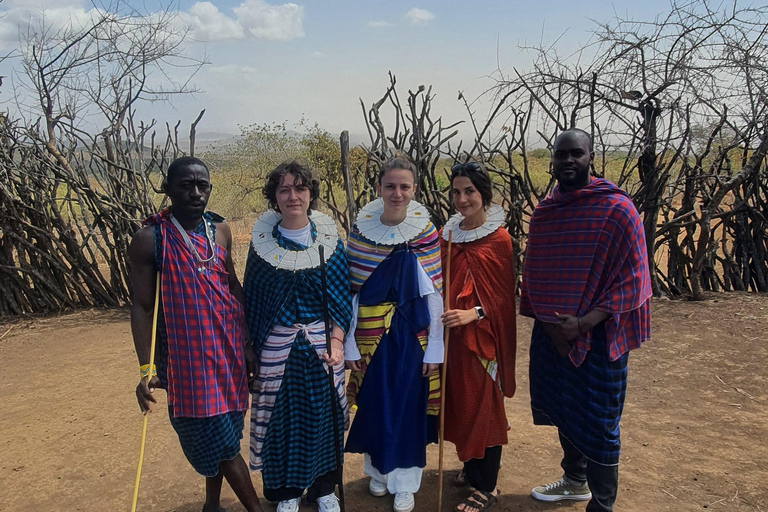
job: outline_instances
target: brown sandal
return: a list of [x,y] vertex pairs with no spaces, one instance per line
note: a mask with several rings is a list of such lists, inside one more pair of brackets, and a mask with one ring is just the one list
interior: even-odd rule
[[[481,512],[485,512],[491,509],[498,501],[498,495],[494,496],[489,492],[478,490],[476,490],[456,507],[456,512],[465,512],[469,506]],[[463,509],[457,508],[463,504]]]

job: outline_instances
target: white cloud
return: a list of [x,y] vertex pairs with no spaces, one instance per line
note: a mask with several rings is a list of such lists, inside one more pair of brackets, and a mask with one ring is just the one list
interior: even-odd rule
[[92,9],[87,11],[75,3],[67,5],[60,1],[50,0],[16,0],[0,3],[0,7],[8,9],[0,11],[0,42],[15,47],[19,43],[19,33],[41,33],[47,30],[52,34],[66,27],[77,28],[87,26],[91,20],[99,16],[99,11]]
[[248,34],[255,38],[273,41],[286,41],[304,36],[303,27],[304,8],[294,3],[287,3],[280,6],[272,6],[261,0],[247,0],[234,10],[239,23]]
[[0,4],[4,8],[9,10],[20,9],[24,9],[37,11],[49,8],[62,8],[66,9],[73,8],[80,8],[82,9],[85,3],[83,0],[71,0],[67,1],[59,0],[5,0]]
[[244,38],[244,31],[237,21],[227,17],[224,13],[220,12],[216,6],[209,2],[197,2],[190,9],[188,13],[184,16],[190,24],[193,38],[205,41],[214,41],[230,39],[240,39]]
[[[251,38],[273,41],[286,41],[304,36],[303,26],[304,8],[294,3],[287,3],[280,5],[267,4],[264,0],[245,0],[230,13],[220,11],[211,1],[201,1],[194,4],[186,11],[179,11],[178,32],[182,33],[189,27],[192,39],[209,42],[235,39],[239,40]],[[84,26],[100,12],[84,0],[0,0],[0,43],[13,44],[18,43],[19,30],[27,30],[27,26],[39,31],[44,27],[54,31],[71,26]]]
[[372,21],[368,23],[368,26],[376,28],[383,28],[395,26],[391,23],[386,21]]
[[323,52],[317,51],[315,51],[310,54],[314,57],[323,57],[325,54]]
[[435,18],[434,14],[424,9],[416,8],[414,7],[405,14],[405,16],[411,24],[425,24],[430,22]]
[[291,3],[280,5],[271,5],[262,0],[246,0],[237,7],[233,8],[234,17],[230,17],[226,13],[219,11],[218,7],[209,1],[197,2],[188,11],[180,14],[187,21],[191,29],[191,34],[194,39],[210,42],[232,39],[245,39],[250,38],[274,41],[286,41],[304,36],[303,25],[304,10],[301,6]]

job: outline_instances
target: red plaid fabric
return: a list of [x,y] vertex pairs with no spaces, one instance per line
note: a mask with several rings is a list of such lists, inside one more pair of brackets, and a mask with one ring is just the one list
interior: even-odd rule
[[[248,406],[248,391],[243,349],[244,343],[244,315],[242,306],[230,292],[225,264],[226,250],[216,244],[214,259],[206,263],[204,272],[198,271],[196,261],[180,234],[170,221],[169,211],[165,210],[147,220],[146,224],[159,224],[162,236],[161,299],[166,325],[168,350],[168,402],[174,416],[196,418],[209,417],[233,411],[245,411]],[[208,256],[210,251],[205,235],[187,232],[199,254]]]
[[[520,314],[546,322],[557,322],[555,313],[582,316],[594,308],[612,315],[605,324],[609,358],[615,360],[628,351],[638,347],[650,337],[650,305],[651,289],[643,224],[634,205],[625,192],[605,179],[593,178],[588,186],[567,194],[555,187],[552,194],[537,206],[531,218],[523,275]],[[591,344],[591,335],[575,339],[570,355],[571,362],[577,367],[584,361]]]

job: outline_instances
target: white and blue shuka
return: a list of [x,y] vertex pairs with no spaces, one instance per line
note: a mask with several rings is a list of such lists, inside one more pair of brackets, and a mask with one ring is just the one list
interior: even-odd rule
[[[260,216],[255,225],[244,277],[246,316],[252,342],[259,360],[259,372],[254,384],[251,416],[250,469],[261,471],[265,489],[294,488],[307,489],[319,477],[336,469],[333,412],[337,414],[337,425],[348,427],[348,408],[344,388],[344,362],[334,367],[335,389],[332,394],[328,380],[326,363],[321,358],[326,349],[319,248],[324,245],[327,264],[328,309],[331,322],[347,332],[351,316],[348,270],[344,247],[332,218],[315,210],[310,213],[311,245],[303,245],[284,236],[279,227],[281,215],[271,210]],[[338,429],[339,445],[343,445],[343,431]]]

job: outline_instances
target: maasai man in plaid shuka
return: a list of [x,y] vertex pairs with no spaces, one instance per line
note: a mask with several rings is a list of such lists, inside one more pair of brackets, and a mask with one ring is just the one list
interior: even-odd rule
[[[262,472],[265,497],[271,501],[279,501],[278,512],[296,512],[301,495],[308,489],[308,501],[317,501],[321,512],[329,512],[339,509],[333,490],[341,475],[336,460],[343,455],[334,448],[343,446],[343,430],[348,423],[348,408],[344,390],[344,365],[340,341],[350,324],[351,302],[346,255],[333,220],[321,212],[309,209],[319,195],[319,184],[305,164],[295,161],[282,164],[270,173],[264,192],[273,207],[256,220],[244,278],[247,319],[253,345],[259,358],[259,372],[252,387],[254,393],[251,415],[250,468]],[[319,250],[322,245],[326,261],[328,311],[333,330],[331,335],[336,347],[327,347],[325,327]],[[336,352],[339,360],[333,364],[335,389],[329,389],[327,350]]]
[[442,314],[442,278],[438,234],[425,208],[413,200],[415,189],[413,164],[406,157],[395,157],[384,164],[379,175],[380,198],[366,205],[360,212],[350,235],[347,248],[354,301],[353,325],[345,343],[345,355],[352,370],[348,390],[350,401],[358,406],[345,448],[347,452],[364,454],[364,473],[371,477],[368,488],[374,496],[395,495],[393,507],[396,512],[409,512],[415,505],[414,495],[420,487],[423,468],[426,464],[426,444],[436,441],[439,406],[437,364],[443,361]]
[[533,497],[547,502],[564,499],[589,500],[587,511],[611,512],[616,497],[620,446],[619,426],[626,390],[628,352],[650,338],[650,304],[651,290],[643,225],[635,207],[627,194],[609,181],[588,176],[593,156],[590,137],[583,130],[564,131],[556,140],[552,160],[554,173],[558,183],[551,195],[538,205],[531,218],[524,268],[520,313],[535,318],[531,344],[530,367],[531,405],[535,424],[557,425],[564,454],[562,464],[565,474],[558,482],[534,488]]
[[[184,157],[171,163],[164,186],[173,206],[145,220],[143,229],[136,234],[130,248],[133,287],[132,328],[140,365],[148,362],[156,275],[160,275],[160,302],[158,306],[157,375],[148,385],[166,388],[170,421],[179,438],[184,453],[196,471],[207,478],[205,512],[218,512],[222,474],[230,483],[249,512],[260,512],[261,508],[240,451],[245,411],[248,405],[242,289],[236,277],[229,252],[231,237],[228,226],[219,215],[204,211],[211,189],[207,167],[199,159]],[[137,389],[140,406],[146,412],[154,399],[143,378]]]

